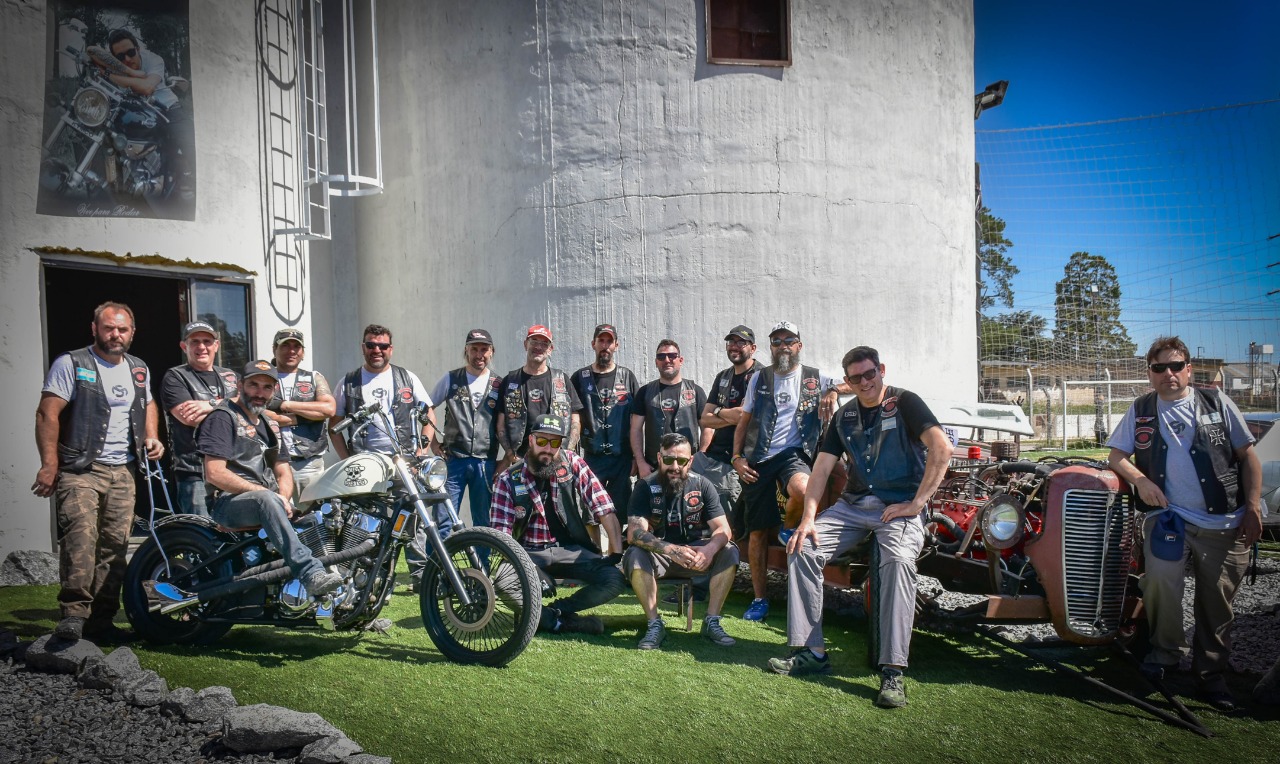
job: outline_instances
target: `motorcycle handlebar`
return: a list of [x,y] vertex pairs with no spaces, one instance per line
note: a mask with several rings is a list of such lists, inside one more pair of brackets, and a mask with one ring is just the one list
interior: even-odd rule
[[372,415],[381,410],[381,401],[375,401],[358,410],[345,418],[332,428],[332,432],[336,434],[340,434],[344,432],[356,423],[365,421]]

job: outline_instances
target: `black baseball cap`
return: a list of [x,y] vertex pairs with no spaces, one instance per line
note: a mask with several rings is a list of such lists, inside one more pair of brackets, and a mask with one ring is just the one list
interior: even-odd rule
[[487,344],[492,346],[494,344],[490,333],[484,329],[472,329],[467,334],[464,345],[481,344]]
[[300,346],[305,347],[304,335],[302,331],[294,328],[285,328],[276,332],[273,341],[273,348],[285,341],[296,341]]
[[753,344],[757,343],[752,329],[744,325],[739,325],[731,329],[724,339],[727,341],[735,338],[744,340]]
[[531,430],[532,433],[537,433],[550,434],[565,437],[568,433],[568,429],[566,425],[566,419],[560,416],[548,414],[544,414],[537,418]]
[[190,337],[193,333],[203,332],[208,333],[216,339],[219,339],[219,334],[209,323],[202,321],[194,321],[186,324],[182,335],[184,340]]
[[256,376],[264,376],[269,377],[274,381],[278,380],[277,369],[265,360],[254,360],[245,365],[242,372],[242,380],[246,380],[251,377]]
[[616,329],[613,325],[605,323],[596,326],[592,335],[593,339],[603,333],[607,333],[611,335],[617,340],[618,334]]

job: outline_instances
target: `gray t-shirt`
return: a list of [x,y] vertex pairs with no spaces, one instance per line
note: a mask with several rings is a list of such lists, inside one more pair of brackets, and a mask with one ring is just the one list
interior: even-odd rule
[[[1198,411],[1197,398],[1189,387],[1186,395],[1175,401],[1166,401],[1157,397],[1157,418],[1161,436],[1168,446],[1166,461],[1166,482],[1163,490],[1171,509],[1189,523],[1205,529],[1231,529],[1239,526],[1243,513],[1242,507],[1224,515],[1209,514],[1190,453],[1197,423],[1202,415],[1207,417],[1210,413]],[[1224,395],[1223,428],[1228,435],[1233,450],[1252,444],[1254,440],[1236,405]],[[1109,439],[1108,446],[1132,455],[1135,450],[1135,414],[1132,406]]]
[[[126,363],[112,364],[102,358],[92,350],[98,367],[97,371],[110,408],[110,417],[103,451],[97,461],[109,465],[122,465],[134,459],[130,446],[130,434],[129,413],[135,399],[136,387],[130,368]],[[75,399],[77,373],[82,375],[92,374],[93,370],[76,370],[69,354],[58,356],[51,366],[44,384],[43,392],[51,393],[69,402]],[[145,393],[145,402],[150,404],[151,398],[148,377]]]

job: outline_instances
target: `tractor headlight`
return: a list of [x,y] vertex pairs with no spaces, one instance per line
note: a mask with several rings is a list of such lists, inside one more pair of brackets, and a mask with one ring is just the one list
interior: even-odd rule
[[436,493],[442,490],[445,484],[447,476],[447,465],[443,459],[436,457],[426,457],[419,465],[418,479],[428,492]]
[[106,121],[109,111],[108,99],[102,92],[91,88],[86,88],[77,93],[72,102],[72,110],[78,120],[87,127],[98,127]]
[[988,502],[981,515],[981,528],[985,545],[998,550],[1009,549],[1022,540],[1025,515],[1025,510],[1019,499],[1007,494],[998,494]]

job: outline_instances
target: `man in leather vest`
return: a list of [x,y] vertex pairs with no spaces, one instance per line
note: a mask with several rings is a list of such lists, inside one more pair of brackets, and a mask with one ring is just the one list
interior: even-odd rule
[[464,366],[450,371],[439,380],[430,393],[436,407],[443,407],[443,443],[433,440],[433,446],[447,461],[446,491],[459,514],[464,491],[469,493],[471,521],[475,526],[487,526],[498,446],[495,416],[500,395],[500,379],[489,369],[494,350],[491,334],[485,329],[472,329],[467,333],[464,343]]
[[275,393],[279,382],[276,370],[264,359],[245,365],[238,387],[238,399],[224,402],[206,417],[197,432],[197,446],[203,458],[205,481],[210,489],[211,518],[218,524],[231,529],[262,527],[270,541],[281,554],[290,570],[312,596],[318,596],[332,592],[342,584],[342,576],[327,571],[298,536],[288,520],[294,515],[292,472],[287,459],[280,458],[278,428],[273,421],[262,415]]
[[1132,486],[1138,507],[1147,513],[1143,523],[1145,570],[1141,586],[1151,633],[1151,648],[1142,665],[1143,673],[1156,680],[1178,665],[1188,649],[1183,624],[1184,571],[1190,558],[1195,579],[1195,636],[1192,649],[1192,672],[1203,699],[1226,713],[1236,708],[1226,683],[1233,619],[1232,602],[1247,566],[1249,549],[1261,536],[1261,465],[1253,446],[1254,440],[1235,404],[1219,390],[1191,388],[1192,367],[1187,346],[1177,337],[1160,337],[1147,350],[1148,377],[1154,391],[1137,398],[1109,440],[1111,469]]
[[179,512],[208,516],[202,461],[195,447],[195,430],[207,415],[223,401],[235,395],[237,380],[235,371],[214,364],[220,348],[219,335],[210,323],[198,320],[186,324],[180,345],[187,359],[185,364],[169,369],[163,378],[160,399],[162,408],[166,411],[172,468],[175,480]]
[[745,528],[741,526],[734,507],[742,491],[740,479],[732,464],[734,434],[742,413],[742,403],[745,397],[747,383],[752,374],[762,366],[753,358],[757,348],[753,329],[744,325],[737,325],[725,335],[726,351],[731,366],[718,373],[713,382],[699,422],[702,426],[713,430],[712,440],[704,454],[696,455],[694,469],[717,485],[722,506],[729,518],[735,537],[745,536]]
[[121,641],[130,635],[111,623],[119,607],[119,596],[125,568],[128,535],[134,516],[136,468],[145,459],[160,460],[164,449],[158,438],[159,410],[151,398],[149,370],[143,361],[127,353],[136,330],[132,310],[121,303],[106,302],[96,308],[91,326],[93,345],[57,357],[48,372],[36,413],[36,442],[42,464],[31,490],[38,497],[54,496],[60,555],[60,591],[58,597],[61,619],[53,633],[61,639],[74,640],[84,637]]
[[[392,420],[393,433],[386,432],[381,416],[374,417],[370,426],[359,434],[353,429],[345,436],[329,431],[336,456],[341,460],[352,454],[367,451],[390,454],[399,449],[405,453],[419,456],[428,453],[436,430],[432,399],[416,374],[391,362],[393,347],[391,329],[377,324],[370,324],[364,328],[361,350],[364,358],[362,367],[347,373],[335,395],[336,414],[330,420],[330,428],[372,401],[379,401]],[[425,528],[415,525],[414,539],[406,546],[405,556],[411,579],[410,588],[416,593],[427,563],[427,540]],[[451,518],[442,510],[437,510],[437,521],[442,537],[447,536],[452,526]],[[420,423],[417,411],[425,408],[427,421]]]
[[[949,439],[923,400],[911,391],[884,385],[884,368],[875,349],[859,345],[842,358],[845,378],[858,397],[838,410],[825,436],[805,492],[802,519],[788,543],[788,641],[794,650],[788,658],[769,660],[772,671],[793,676],[831,672],[821,629],[824,565],[872,535],[879,552],[879,601],[881,688],[875,704],[891,709],[907,704],[903,674],[907,664],[916,603],[916,561],[924,542],[923,512],[946,472],[953,450]],[[850,461],[848,482],[840,499],[818,516],[818,507],[833,468],[843,455]]]
[[760,370],[748,382],[734,438],[733,465],[743,484],[743,525],[746,531],[754,599],[743,617],[748,620],[762,621],[768,614],[767,585],[767,557],[770,540],[783,520],[778,511],[778,492],[787,497],[787,527],[794,527],[800,513],[823,422],[829,419],[841,392],[848,394],[853,390],[815,368],[799,364],[803,345],[795,324],[785,321],[774,326],[770,334],[771,365]]
[[682,378],[683,358],[678,344],[673,339],[663,339],[658,344],[655,356],[655,365],[660,377],[642,386],[633,398],[630,411],[630,441],[638,477],[644,479],[656,470],[660,439],[669,432],[679,432],[692,442],[698,442],[698,452],[704,451],[711,441],[712,431],[699,425],[700,414],[705,409],[707,398],[704,390],[693,381]]
[[[626,582],[616,566],[622,557],[620,525],[608,495],[583,458],[565,447],[569,426],[566,418],[545,414],[536,420],[528,437],[526,458],[501,473],[496,481],[491,514],[492,527],[516,538],[545,577],[578,579],[585,583],[571,595],[559,598],[543,608],[539,630],[551,633],[573,632],[603,634],[603,622],[596,616],[580,616],[580,612],[613,600],[623,591]],[[602,556],[589,528],[597,524],[603,527],[609,539],[610,556]]]
[[575,372],[572,377],[573,386],[584,405],[583,416],[582,453],[593,472],[606,488],[615,507],[628,507],[631,495],[633,467],[629,429],[629,409],[638,387],[635,375],[629,368],[616,365],[614,358],[619,346],[616,327],[602,323],[595,329],[591,346],[595,354],[594,363]]
[[721,624],[721,611],[735,577],[739,559],[736,547],[731,544],[729,527],[714,484],[692,471],[693,452],[689,440],[680,433],[667,433],[660,442],[658,471],[638,483],[628,510],[630,547],[623,558],[624,569],[646,615],[647,627],[637,645],[638,649],[657,649],[665,637],[665,625],[657,611],[658,580],[669,576],[682,578],[710,574],[710,590],[707,611],[701,630],[703,636],[719,646],[732,646],[736,641],[726,634]]
[[279,383],[264,415],[279,426],[281,434],[281,452],[287,456],[292,470],[296,497],[324,470],[324,455],[328,447],[326,422],[336,413],[336,403],[328,382],[319,371],[301,369],[300,364],[305,355],[304,334],[298,329],[285,328],[278,331],[273,340],[273,354]]
[[526,352],[526,363],[520,368],[508,372],[501,382],[501,397],[498,407],[497,432],[504,452],[497,466],[498,473],[504,472],[518,457],[524,457],[529,431],[538,418],[545,414],[554,415],[570,423],[568,434],[568,450],[576,450],[581,432],[580,414],[582,403],[566,372],[550,366],[549,361],[554,348],[551,331],[541,324],[529,327],[523,345]]

